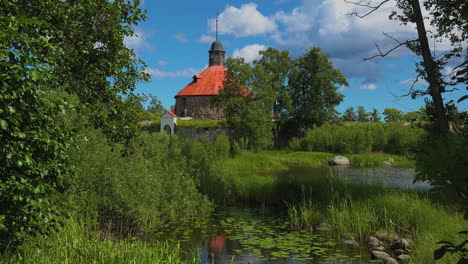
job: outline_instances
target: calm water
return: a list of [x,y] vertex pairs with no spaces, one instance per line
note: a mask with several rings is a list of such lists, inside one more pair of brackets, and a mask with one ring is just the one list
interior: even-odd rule
[[311,174],[318,173],[324,173],[327,175],[333,175],[337,177],[345,178],[349,182],[353,183],[372,184],[383,185],[406,190],[427,191],[431,188],[428,182],[418,182],[413,185],[413,180],[415,173],[415,168],[384,167],[366,168],[358,168],[340,167],[334,166],[336,167],[324,168],[310,168]]
[[[226,263],[259,264],[281,264],[285,263],[298,264],[312,263],[335,264],[350,264],[373,263],[369,258],[369,253],[365,246],[355,250],[337,243],[328,235],[315,233],[311,230],[299,231],[289,230],[284,216],[277,212],[272,212],[268,209],[238,208],[226,208],[217,212],[210,218],[194,223],[188,223],[183,227],[178,227],[156,234],[157,238],[162,240],[166,239],[179,241],[183,249],[191,254],[200,256],[201,260],[200,264],[211,263],[222,264]],[[297,177],[306,178],[319,176],[338,177],[351,183],[379,185],[384,185],[408,190],[423,191],[428,190],[430,186],[426,183],[413,184],[414,168],[381,167],[377,168],[360,168],[330,167],[328,168],[295,168],[285,172],[268,172],[275,173],[275,177]]]

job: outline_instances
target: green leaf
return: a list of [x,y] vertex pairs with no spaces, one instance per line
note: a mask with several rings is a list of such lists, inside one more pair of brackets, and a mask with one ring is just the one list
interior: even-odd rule
[[6,130],[8,126],[7,122],[5,120],[1,119],[0,120],[0,129]]

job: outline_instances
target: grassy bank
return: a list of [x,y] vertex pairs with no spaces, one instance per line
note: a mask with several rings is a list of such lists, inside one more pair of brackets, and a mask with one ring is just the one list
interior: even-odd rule
[[139,240],[116,240],[111,237],[107,237],[101,233],[96,231],[92,231],[83,224],[73,220],[68,220],[63,229],[53,234],[49,238],[37,237],[23,245],[14,253],[8,253],[1,256],[0,264],[27,263],[43,264],[102,263],[114,264],[121,263],[148,263],[163,264],[198,263],[198,257],[190,257],[190,252],[183,252],[177,243],[160,242],[150,243],[146,243]]
[[[328,179],[329,184],[325,184],[325,180],[317,180],[316,187],[320,185],[322,189],[328,190],[330,199],[325,195],[313,195],[298,203],[289,205],[288,212],[291,226],[296,229],[311,229],[319,223],[327,223],[335,237],[339,239],[354,239],[364,244],[369,236],[377,236],[380,240],[388,241],[397,237],[409,238],[414,241],[411,263],[433,263],[433,251],[439,247],[435,242],[443,240],[461,244],[462,240],[456,233],[468,227],[467,222],[463,219],[463,215],[453,208],[434,203],[429,199],[421,194],[406,192],[375,186],[360,186]],[[447,257],[443,263],[456,263],[454,259]],[[365,191],[371,187],[373,191]]]
[[[339,154],[320,152],[286,151],[266,151],[254,153],[255,152],[243,152],[230,159],[224,160],[224,166],[229,169],[238,170],[266,170],[285,169],[296,166],[319,167],[328,166],[328,161]],[[350,154],[345,156],[350,160],[351,166],[358,167],[383,166],[385,161],[393,159],[392,166],[409,167],[414,165],[414,162],[405,157],[396,155],[379,153],[370,153],[366,154]]]

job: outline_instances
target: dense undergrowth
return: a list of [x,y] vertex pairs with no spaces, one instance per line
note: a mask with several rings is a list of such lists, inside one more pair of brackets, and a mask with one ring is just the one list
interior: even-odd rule
[[118,240],[112,237],[106,238],[104,233],[93,231],[87,226],[81,222],[75,219],[70,219],[65,224],[64,228],[47,238],[41,236],[37,237],[30,242],[19,247],[15,253],[7,253],[0,259],[0,263],[4,264],[23,263],[49,264],[84,263],[107,263],[111,264],[124,263],[144,263],[167,264],[192,263],[198,263],[198,256],[190,257],[190,252],[185,252],[180,248],[178,244],[172,244],[168,242],[157,242],[147,243],[137,239]]
[[300,138],[294,138],[290,141],[289,146],[292,150],[299,151],[329,152],[333,153],[354,154],[359,154],[373,152],[382,152],[400,155],[410,155],[416,152],[425,133],[423,129],[415,126],[407,125],[400,123],[382,123],[376,122],[374,123],[345,123],[341,125],[337,124],[327,124],[320,127],[307,130],[304,137]]

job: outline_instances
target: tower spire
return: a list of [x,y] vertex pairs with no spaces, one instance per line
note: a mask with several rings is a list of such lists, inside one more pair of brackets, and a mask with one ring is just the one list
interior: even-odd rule
[[217,12],[216,25],[216,41],[218,41],[218,22],[219,12]]

